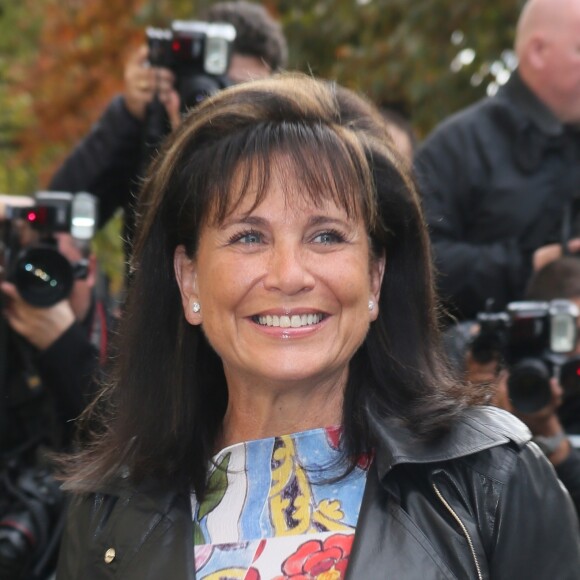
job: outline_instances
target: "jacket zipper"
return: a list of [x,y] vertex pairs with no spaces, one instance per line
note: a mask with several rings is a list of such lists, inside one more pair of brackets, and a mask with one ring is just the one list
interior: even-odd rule
[[473,542],[466,527],[460,518],[450,505],[445,499],[437,487],[435,483],[431,483],[434,489],[437,496],[444,506],[448,511],[460,527],[468,543],[474,561],[478,576],[478,580],[483,580],[480,566],[478,561]]

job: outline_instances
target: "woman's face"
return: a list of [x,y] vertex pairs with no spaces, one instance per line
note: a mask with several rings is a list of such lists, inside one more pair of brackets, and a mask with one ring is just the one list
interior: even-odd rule
[[[181,290],[185,315],[190,324],[201,324],[207,338],[222,360],[228,384],[238,380],[267,382],[280,385],[306,381],[316,382],[344,378],[349,361],[364,339],[370,323],[378,316],[378,298],[385,260],[371,260],[367,233],[362,218],[349,218],[344,210],[330,200],[320,207],[292,191],[299,191],[300,183],[281,185],[274,173],[264,201],[250,212],[254,199],[250,194],[219,226],[207,225],[201,229],[197,255],[191,261],[180,246],[175,253],[176,276]],[[192,310],[194,301],[202,305],[198,314]]]

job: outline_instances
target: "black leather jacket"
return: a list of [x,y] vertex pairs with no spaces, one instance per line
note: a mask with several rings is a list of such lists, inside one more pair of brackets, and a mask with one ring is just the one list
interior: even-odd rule
[[[529,432],[517,419],[499,409],[480,408],[471,410],[459,419],[449,434],[434,443],[416,443],[406,430],[388,423],[377,426],[382,438],[369,473],[347,573],[347,580],[373,580],[388,578],[416,580],[475,579],[513,580],[517,578],[564,580],[580,578],[580,544],[577,518],[569,497],[557,480],[553,469],[536,446],[529,442]],[[152,579],[190,580],[195,578],[192,521],[189,495],[164,491],[150,481],[135,489],[122,483],[76,502],[70,513],[60,558],[57,580]]]

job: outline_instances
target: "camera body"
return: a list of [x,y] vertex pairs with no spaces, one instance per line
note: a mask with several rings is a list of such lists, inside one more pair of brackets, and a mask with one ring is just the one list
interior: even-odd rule
[[489,354],[494,353],[504,361],[509,370],[508,389],[511,402],[518,411],[528,413],[537,411],[547,405],[551,399],[550,379],[557,376],[566,391],[573,392],[580,392],[580,358],[569,356],[576,349],[577,333],[577,320],[580,312],[577,306],[569,300],[553,300],[549,302],[523,301],[509,303],[505,312],[493,313],[487,312],[479,313],[477,319],[480,326],[480,332],[471,345],[472,354],[476,360],[489,359]]
[[0,461],[0,580],[16,580],[26,578],[46,578],[55,565],[64,514],[64,496],[59,484],[47,468],[40,466],[30,466],[16,458],[3,465]]
[[236,36],[236,29],[230,23],[209,23],[198,21],[178,21],[173,21],[169,29],[147,28],[146,33],[149,50],[149,61],[152,66],[164,67],[173,71],[176,78],[175,85],[180,97],[183,110],[193,107],[206,97],[229,85],[226,75],[230,62],[233,42]]
[[[32,305],[40,307],[52,306],[69,295],[75,279],[83,278],[87,273],[87,263],[82,261],[72,265],[58,250],[54,234],[61,232],[68,233],[77,240],[88,243],[94,235],[97,225],[98,201],[93,195],[84,192],[78,193],[41,191],[37,193],[33,204],[29,206],[7,206],[2,229],[1,247],[2,270],[6,279],[15,284],[22,297]],[[33,241],[27,241],[27,235],[30,231],[35,233]]]

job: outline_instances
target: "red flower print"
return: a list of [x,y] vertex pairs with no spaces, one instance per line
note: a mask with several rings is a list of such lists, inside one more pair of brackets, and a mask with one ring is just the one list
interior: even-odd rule
[[339,427],[326,427],[326,435],[329,445],[334,449],[338,449],[340,445],[340,440],[342,429],[339,425]]
[[283,576],[279,576],[274,580],[339,580],[344,577],[346,569],[354,535],[336,534],[329,537],[323,542],[316,540],[310,540],[300,545],[297,551],[285,560],[282,565]]
[[[340,448],[340,442],[342,431],[342,427],[326,427],[326,434],[327,440],[331,448],[337,450]],[[357,461],[357,466],[361,469],[367,471],[371,463],[373,458],[373,453],[370,454],[364,454],[360,455]]]
[[[245,575],[244,580],[261,580],[261,578],[258,570],[252,567],[250,567]],[[267,542],[266,540],[261,540],[257,548],[253,558],[254,563],[260,556],[264,550],[266,546]]]

